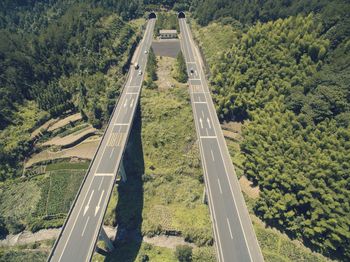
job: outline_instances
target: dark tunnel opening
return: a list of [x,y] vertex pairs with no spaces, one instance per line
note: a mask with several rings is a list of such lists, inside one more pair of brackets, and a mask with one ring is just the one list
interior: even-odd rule
[[179,12],[178,17],[179,18],[185,18],[185,13],[183,12]]
[[156,14],[153,12],[149,14],[148,18],[151,19],[156,19]]

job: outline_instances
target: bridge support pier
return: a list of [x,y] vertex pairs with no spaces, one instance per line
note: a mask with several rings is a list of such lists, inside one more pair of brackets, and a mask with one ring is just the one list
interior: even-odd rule
[[208,204],[207,195],[205,186],[204,186],[202,199],[202,203],[204,204]]
[[127,178],[123,162],[123,161],[122,159],[119,169],[119,175],[121,176],[121,180],[124,182],[128,181],[127,180]]
[[99,240],[104,241],[105,245],[106,245],[107,251],[111,252],[111,250],[112,252],[115,248],[112,241],[109,238],[106,233],[102,225],[101,230],[99,236]]

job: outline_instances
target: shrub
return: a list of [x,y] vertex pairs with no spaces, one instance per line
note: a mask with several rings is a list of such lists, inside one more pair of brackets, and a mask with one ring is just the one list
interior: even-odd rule
[[181,262],[188,262],[192,261],[192,247],[185,245],[180,245],[176,247],[175,255],[177,259]]

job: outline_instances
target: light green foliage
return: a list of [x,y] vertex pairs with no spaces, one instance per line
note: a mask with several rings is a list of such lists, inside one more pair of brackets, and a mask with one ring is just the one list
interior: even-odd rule
[[200,47],[204,54],[206,61],[211,64],[220,57],[221,54],[227,50],[232,47],[232,39],[236,38],[239,33],[239,31],[229,25],[224,25],[220,23],[212,23],[205,27],[201,27],[196,24],[195,20],[191,20],[192,24],[193,32],[194,37],[199,40]]
[[106,261],[98,258],[91,260],[94,261],[100,261],[123,262],[142,262],[146,261],[159,262],[177,262],[177,259],[175,258],[173,250],[168,248],[154,246],[154,245],[143,242],[139,243],[132,241],[125,244],[118,245],[118,249],[113,252],[107,256]]
[[72,170],[81,169],[84,171],[89,167],[89,162],[80,162],[72,163],[65,161],[59,161],[61,162],[57,162],[49,164],[46,167],[46,171],[53,171],[57,170],[68,169]]
[[88,163],[78,163],[61,162],[49,165],[46,174],[24,179],[19,178],[5,183],[0,187],[0,203],[1,215],[7,229],[10,233],[17,233],[21,231],[25,228],[28,230],[36,231],[42,228],[58,227],[62,225],[83,178],[85,174]]
[[315,262],[324,262],[329,260],[318,254],[312,253],[301,244],[296,241],[292,241],[286,236],[278,232],[278,231],[266,228],[259,224],[255,224],[254,228],[265,260],[267,262],[281,261],[290,262],[296,261]]
[[216,247],[212,246],[206,246],[208,247],[194,248],[193,250],[192,257],[192,261],[195,262],[203,262],[201,261],[210,262],[216,262],[217,260],[217,259],[214,248]]
[[30,261],[34,261],[38,262],[42,261],[43,262],[47,260],[47,257],[49,253],[44,251],[40,251],[24,250],[15,250],[9,249],[11,250],[6,250],[0,251],[0,262],[15,262]]
[[[221,119],[225,118],[229,119],[233,117],[240,119],[244,119],[251,116],[249,112],[262,107],[271,99],[277,99],[286,93],[292,87],[297,86],[305,82],[307,78],[316,72],[317,63],[313,61],[309,52],[313,45],[327,47],[329,42],[319,38],[319,28],[318,24],[314,22],[312,14],[307,17],[291,17],[285,20],[278,20],[275,22],[269,22],[265,24],[258,23],[239,38],[233,38],[233,48],[219,58],[226,63],[216,63],[211,66],[213,88],[216,94],[214,98],[216,99],[217,109]],[[301,74],[296,74],[297,70]]]
[[42,261],[46,261],[49,253],[49,249],[52,247],[53,241],[51,240],[47,240],[45,241],[41,241],[23,245],[17,245],[13,247],[0,247],[0,262],[12,262],[33,261],[38,262]]
[[32,231],[36,231],[42,228],[53,227],[57,227],[62,225],[72,203],[76,195],[78,189],[85,174],[86,170],[59,170],[51,171],[48,176],[42,177],[39,185],[41,186],[41,200],[38,204],[32,220],[30,222],[30,227]]
[[36,205],[41,201],[40,196],[40,188],[35,180],[29,180],[17,179],[15,181],[3,184],[0,188],[0,205],[1,215],[4,219],[5,225],[9,232],[10,233],[17,233],[22,230],[27,221],[27,220],[36,209]]
[[13,125],[8,126],[8,128],[0,131],[0,181],[3,181],[8,178],[17,176],[21,173],[22,169],[14,169],[21,167],[21,163],[16,161],[23,161],[25,153],[26,155],[32,149],[31,144],[29,141],[30,137],[30,133],[34,130],[40,120],[47,119],[48,115],[46,112],[40,111],[36,104],[32,101],[26,103],[23,105],[16,105],[17,110],[12,117]]

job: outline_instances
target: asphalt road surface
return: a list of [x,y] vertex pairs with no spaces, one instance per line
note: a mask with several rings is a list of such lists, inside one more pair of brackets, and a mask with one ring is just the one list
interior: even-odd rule
[[216,113],[202,67],[202,62],[199,51],[195,45],[189,28],[185,18],[180,18],[181,46],[186,62],[189,78],[190,93],[197,134],[200,144],[201,159],[206,187],[206,191],[212,220],[218,260],[227,262],[264,261],[249,215],[231,160]]
[[143,39],[140,45],[139,52],[134,55],[134,61],[138,61],[142,73],[140,76],[138,71],[131,67],[126,85],[119,99],[119,101],[112,115],[108,126],[94,158],[89,171],[64,226],[59,237],[54,246],[49,257],[49,261],[89,261],[94,252],[95,246],[101,227],[107,206],[115,181],[117,172],[121,162],[123,154],[132,125],[134,115],[138,102],[145,69],[147,61],[148,51],[151,45],[153,34],[155,19],[150,19],[147,25]]

